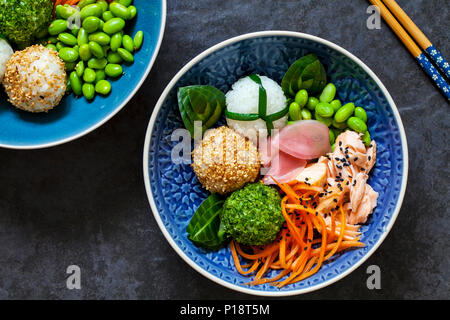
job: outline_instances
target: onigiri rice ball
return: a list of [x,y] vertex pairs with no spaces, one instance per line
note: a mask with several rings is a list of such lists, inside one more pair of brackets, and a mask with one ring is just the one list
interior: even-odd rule
[[13,50],[6,40],[0,38],[0,82],[2,81],[6,69],[6,65],[11,56],[12,56],[14,52]]
[[46,112],[59,104],[66,91],[66,74],[64,62],[59,57],[57,52],[40,45],[35,45],[29,47],[22,51],[16,51],[11,57],[7,63],[3,83],[10,102],[16,107],[23,110],[31,112]]
[[[259,88],[258,84],[248,77],[243,77],[233,84],[231,90],[226,93],[226,100],[227,110],[234,113],[247,114],[257,114],[259,102]],[[280,85],[273,80],[265,76],[259,76],[263,87],[265,88],[267,96],[267,116],[276,113],[286,108],[287,100]],[[233,129],[242,135],[250,138],[254,143],[261,134],[268,135],[266,123],[263,119],[259,119],[250,121],[244,121],[231,119],[227,117],[226,121],[229,127]],[[273,122],[274,129],[281,129],[286,125],[288,118],[288,113],[285,116]]]

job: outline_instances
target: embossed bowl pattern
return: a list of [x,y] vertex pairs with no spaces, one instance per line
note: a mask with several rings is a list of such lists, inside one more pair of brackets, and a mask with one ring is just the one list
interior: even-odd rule
[[[249,294],[275,296],[299,294],[318,289],[336,281],[352,271],[369,257],[384,239],[392,226],[400,208],[406,184],[407,166],[407,145],[402,123],[394,103],[387,91],[373,72],[358,59],[343,49],[323,39],[299,33],[274,31],[243,35],[215,46],[194,59],[179,72],[167,87],[157,104],[148,128],[144,153],[144,176],[151,207],[158,223],[169,242],[185,261],[205,276],[227,287]],[[209,84],[225,92],[240,78],[253,73],[268,76],[279,83],[291,63],[307,53],[315,53],[325,66],[329,81],[336,85],[338,97],[343,103],[352,102],[365,108],[368,114],[369,130],[378,147],[377,161],[368,183],[379,193],[378,205],[368,222],[361,228],[362,234],[361,240],[367,245],[362,248],[346,251],[324,264],[320,271],[308,279],[279,289],[269,284],[254,286],[245,285],[252,277],[240,275],[236,270],[228,246],[216,252],[210,252],[197,247],[190,242],[185,231],[190,219],[201,202],[208,196],[208,192],[201,186],[189,164],[171,162],[172,149],[178,142],[170,139],[174,130],[184,127],[178,109],[176,94],[179,87],[196,84]]]

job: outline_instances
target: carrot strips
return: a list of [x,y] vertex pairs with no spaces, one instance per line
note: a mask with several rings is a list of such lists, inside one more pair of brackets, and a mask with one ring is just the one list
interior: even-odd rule
[[[258,285],[268,283],[279,288],[305,279],[317,273],[325,262],[343,250],[365,246],[359,240],[360,234],[358,225],[347,224],[347,216],[343,209],[343,197],[338,198],[335,208],[329,212],[323,212],[317,209],[320,198],[320,194],[324,192],[324,188],[308,185],[304,183],[279,183],[274,179],[283,194],[281,208],[285,221],[281,231],[275,241],[263,246],[241,247],[234,239],[230,243],[230,248],[237,271],[244,275],[254,274],[254,279],[247,285]],[[245,259],[249,262],[241,266],[240,258]],[[271,270],[279,270],[273,276]],[[266,277],[270,273],[272,277]]]

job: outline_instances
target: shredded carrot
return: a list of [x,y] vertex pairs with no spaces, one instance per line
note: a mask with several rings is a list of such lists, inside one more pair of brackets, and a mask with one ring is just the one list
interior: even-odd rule
[[[253,285],[269,283],[280,288],[287,285],[301,281],[317,273],[328,260],[344,250],[364,246],[359,240],[360,236],[359,226],[348,224],[346,220],[347,216],[343,208],[343,197],[338,198],[337,207],[329,212],[323,212],[316,209],[320,199],[319,194],[324,192],[323,188],[295,182],[281,184],[274,179],[283,194],[281,209],[285,222],[276,240],[269,244],[262,246],[241,247],[234,239],[230,243],[230,249],[238,272],[245,275],[254,274],[254,279],[246,284]],[[266,277],[271,270],[278,270],[277,274]],[[240,258],[245,259],[250,263],[241,265]]]

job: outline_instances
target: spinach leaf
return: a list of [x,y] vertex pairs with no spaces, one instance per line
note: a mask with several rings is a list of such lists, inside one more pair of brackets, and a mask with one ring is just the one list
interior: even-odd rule
[[217,250],[223,246],[227,240],[228,236],[226,235],[220,222],[220,215],[224,201],[216,194],[212,194],[206,199],[201,204],[191,219],[189,224],[186,230],[188,234],[188,238],[196,245],[211,250]]

